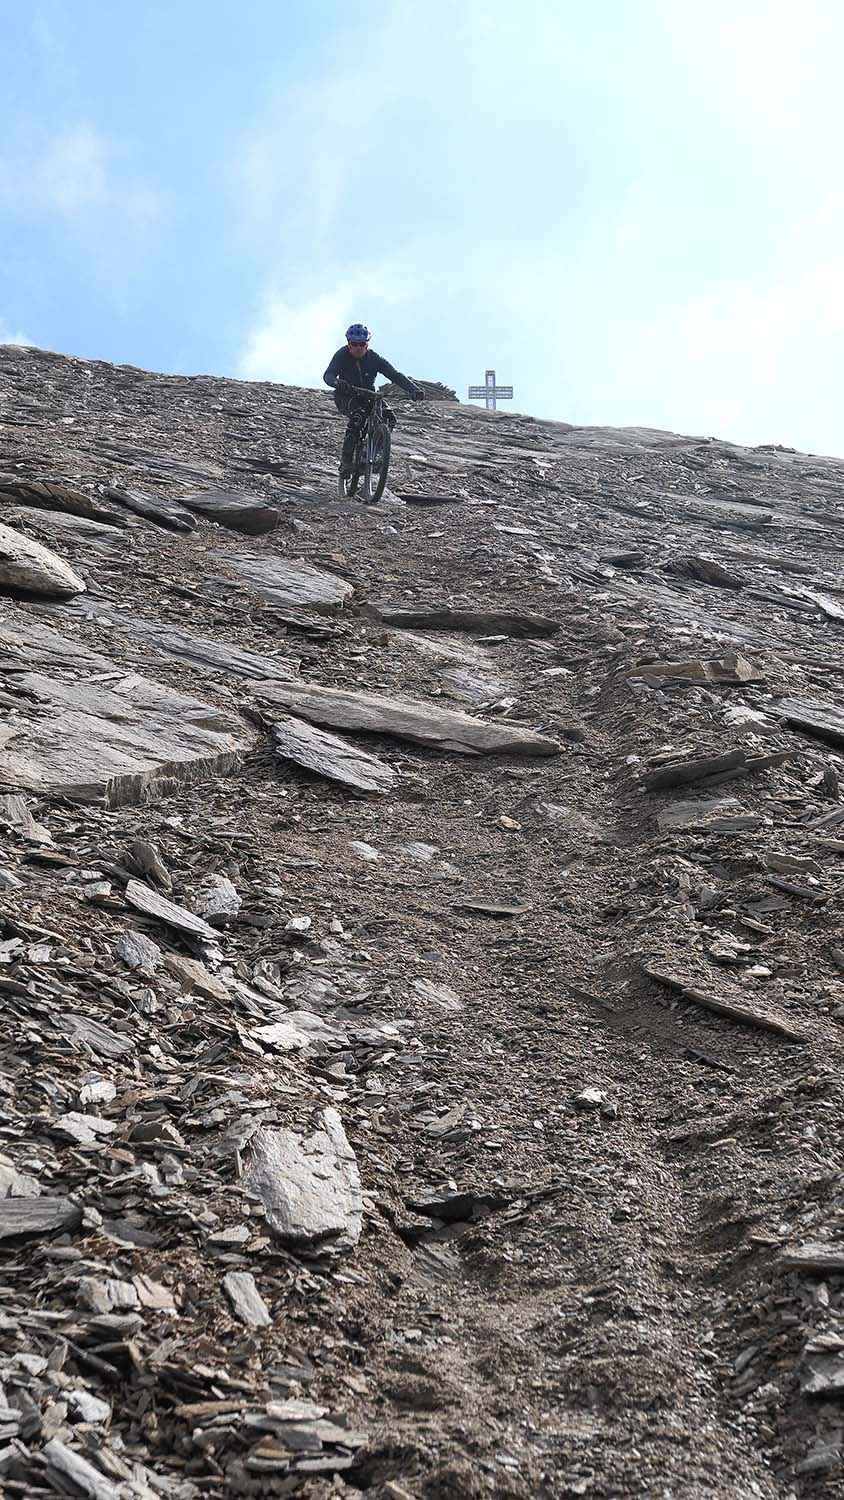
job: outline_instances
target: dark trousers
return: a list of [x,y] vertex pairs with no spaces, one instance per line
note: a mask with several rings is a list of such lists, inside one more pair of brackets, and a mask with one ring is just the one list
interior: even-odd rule
[[[334,390],[334,400],[337,410],[348,419],[341,455],[341,467],[351,467],[355,447],[360,433],[366,421],[371,403],[365,399],[357,400],[354,394],[347,391]],[[391,429],[395,424],[395,418],[391,408],[385,404],[385,414]]]
[[368,406],[354,398],[354,394],[334,390],[334,400],[337,410],[348,419],[341,455],[341,466],[351,466],[355,447],[360,433],[366,421]]

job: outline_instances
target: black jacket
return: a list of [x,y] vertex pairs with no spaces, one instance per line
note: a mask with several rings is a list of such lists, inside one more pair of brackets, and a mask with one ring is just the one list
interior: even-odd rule
[[398,371],[386,360],[370,349],[358,360],[349,353],[347,346],[343,346],[334,355],[322,378],[328,386],[335,387],[338,377],[352,385],[374,390],[376,374],[381,374],[394,381],[411,395],[416,389],[414,383]]

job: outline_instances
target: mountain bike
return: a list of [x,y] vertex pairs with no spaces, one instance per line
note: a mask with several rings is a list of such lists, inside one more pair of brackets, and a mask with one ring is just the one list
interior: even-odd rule
[[386,484],[391,448],[391,435],[384,398],[378,393],[362,388],[355,391],[355,396],[370,405],[354,448],[350,475],[340,475],[339,491],[341,498],[351,498],[357,491],[359,483],[363,480],[362,498],[365,503],[376,503],[383,493]]

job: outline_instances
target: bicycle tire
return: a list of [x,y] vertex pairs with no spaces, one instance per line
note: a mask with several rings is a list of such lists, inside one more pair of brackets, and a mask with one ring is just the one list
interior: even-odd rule
[[386,485],[391,449],[391,434],[386,424],[379,422],[372,435],[372,447],[375,451],[377,464],[370,455],[370,444],[367,445],[367,455],[365,471],[365,485],[364,492],[367,503],[376,503],[380,499]]
[[339,476],[339,492],[340,498],[352,498],[356,492],[360,481],[363,467],[363,455],[359,444],[354,453],[351,471],[348,476]]

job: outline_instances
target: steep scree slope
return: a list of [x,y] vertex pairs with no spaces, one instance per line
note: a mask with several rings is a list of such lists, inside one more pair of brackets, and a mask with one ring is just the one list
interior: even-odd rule
[[70,599],[3,594],[0,619],[0,1286],[0,1486],[8,1496],[87,1495],[98,1500],[289,1495],[414,1500],[560,1496],[767,1500],[839,1494],[844,1345],[842,1137],[844,465],[828,459],[641,430],[582,429],[446,404],[402,410],[390,493],[372,510],[333,498],[339,423],[324,393],[204,378],[182,379],[7,347],[0,351],[0,521],[58,554],[87,586]]

